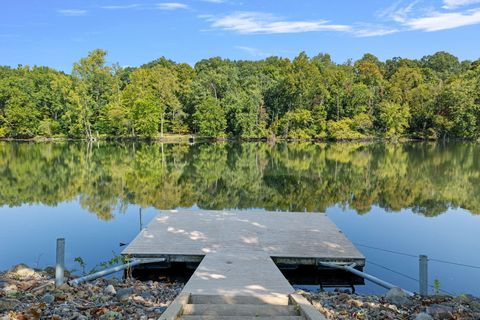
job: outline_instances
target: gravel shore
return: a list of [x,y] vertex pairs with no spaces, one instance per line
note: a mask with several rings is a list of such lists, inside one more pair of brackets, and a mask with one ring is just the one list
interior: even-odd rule
[[151,281],[144,282],[128,279],[101,279],[74,287],[65,284],[58,288],[54,288],[52,268],[48,268],[44,270],[35,270],[23,265],[19,265],[9,271],[0,274],[0,320],[51,319],[57,320],[64,319],[140,319],[145,320],[158,318],[181,291],[184,285],[180,283],[159,282]]
[[435,295],[423,298],[416,296],[411,298],[396,292],[381,296],[379,295],[361,295],[345,293],[329,292],[321,292],[317,293],[300,291],[300,294],[304,296],[328,319],[342,320],[359,319],[366,320],[373,319],[418,320],[447,319],[462,320],[480,320],[480,299],[469,295],[463,295],[456,297]]

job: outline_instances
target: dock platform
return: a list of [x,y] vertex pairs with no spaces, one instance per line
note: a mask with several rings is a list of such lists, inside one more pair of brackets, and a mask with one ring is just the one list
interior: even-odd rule
[[[191,310],[211,310],[215,307],[199,307],[191,304],[192,298],[196,301],[250,301],[254,300],[266,305],[290,305],[295,291],[276,265],[318,266],[320,262],[354,264],[361,269],[365,264],[365,258],[324,213],[303,213],[251,211],[232,211],[174,210],[160,212],[152,221],[128,246],[121,254],[135,258],[164,258],[169,262],[200,263],[185,286],[179,299],[183,303],[177,314]],[[226,310],[224,305],[217,305],[217,310]],[[251,307],[257,316],[259,312],[256,307]],[[169,310],[175,309],[175,303]],[[227,310],[236,310],[232,306]],[[308,309],[303,318],[307,318]],[[301,299],[297,296],[295,300]]]

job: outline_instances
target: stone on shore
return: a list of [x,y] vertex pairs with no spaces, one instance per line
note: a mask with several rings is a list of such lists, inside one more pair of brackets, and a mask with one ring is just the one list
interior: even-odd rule
[[385,297],[387,301],[398,306],[406,305],[406,304],[410,303],[410,300],[407,294],[400,288],[392,288],[387,292]]
[[415,320],[434,320],[429,314],[425,313],[421,312],[423,313],[416,314],[418,315],[415,317]]
[[104,289],[105,294],[112,295],[116,295],[117,292],[116,291],[113,285],[109,284],[105,289],[105,291]]
[[433,318],[443,320],[454,319],[453,314],[452,315],[453,308],[449,306],[437,304],[434,304],[427,307],[427,313],[431,315]]
[[53,303],[55,300],[55,296],[51,294],[48,293],[46,294],[42,297],[42,301],[47,304]]
[[30,278],[34,278],[36,275],[36,271],[32,268],[31,268],[26,265],[21,263],[15,266],[7,272],[7,276],[14,279],[25,280]]
[[120,301],[124,301],[128,300],[128,298],[132,295],[134,291],[133,288],[121,288],[123,289],[119,289],[116,294],[116,298]]

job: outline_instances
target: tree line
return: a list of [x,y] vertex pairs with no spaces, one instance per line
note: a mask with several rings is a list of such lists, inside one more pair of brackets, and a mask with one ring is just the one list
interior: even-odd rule
[[432,142],[391,144],[368,142],[334,143],[313,143],[305,142],[269,144],[260,142],[244,143],[198,143],[193,145],[127,142],[70,143],[60,142],[44,144],[0,142],[0,207],[40,204],[54,206],[67,201],[77,201],[81,207],[105,220],[113,219],[115,214],[123,211],[130,205],[168,209],[197,206],[203,209],[240,209],[263,208],[274,211],[323,211],[335,205],[356,210],[359,214],[368,213],[375,206],[394,213],[406,208],[424,216],[435,216],[454,208],[461,208],[480,215],[480,146],[474,142],[436,143]]
[[381,61],[372,54],[366,54],[359,60],[336,64],[327,53],[311,57],[302,52],[293,59],[271,57],[258,61],[235,61],[216,57],[199,61],[193,67],[185,63],[176,63],[163,57],[136,68],[106,64],[106,51],[97,48],[74,64],[71,74],[40,66],[0,67],[0,137],[17,138],[50,137],[83,138],[90,140],[109,137],[128,138],[161,138],[168,134],[194,134],[198,136],[221,138],[268,139],[280,138],[345,140],[378,137],[390,138],[407,137],[423,139],[442,139],[447,138],[478,139],[480,135],[480,61],[462,61],[447,52],[438,52],[417,60],[398,58]]

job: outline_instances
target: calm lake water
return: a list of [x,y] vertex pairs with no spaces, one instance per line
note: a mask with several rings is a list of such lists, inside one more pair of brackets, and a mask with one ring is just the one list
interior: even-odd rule
[[[472,143],[415,143],[393,144],[367,143],[339,143],[323,144],[301,143],[280,144],[254,143],[157,144],[141,143],[22,143],[0,142],[0,270],[21,262],[40,267],[54,264],[55,238],[65,236],[67,243],[67,267],[79,269],[73,260],[80,255],[90,268],[122,252],[119,243],[127,243],[135,237],[141,227],[162,209],[182,208],[255,210],[312,211],[326,212],[367,257],[366,271],[411,290],[418,291],[418,283],[404,276],[418,278],[418,258],[377,250],[370,247],[392,250],[413,255],[426,254],[432,258],[480,267],[480,145]],[[429,269],[430,282],[439,279],[441,289],[454,293],[469,293],[480,295],[480,269],[430,261]],[[361,292],[385,292],[381,287],[369,283],[356,289]],[[144,208],[140,217],[139,207]]]

